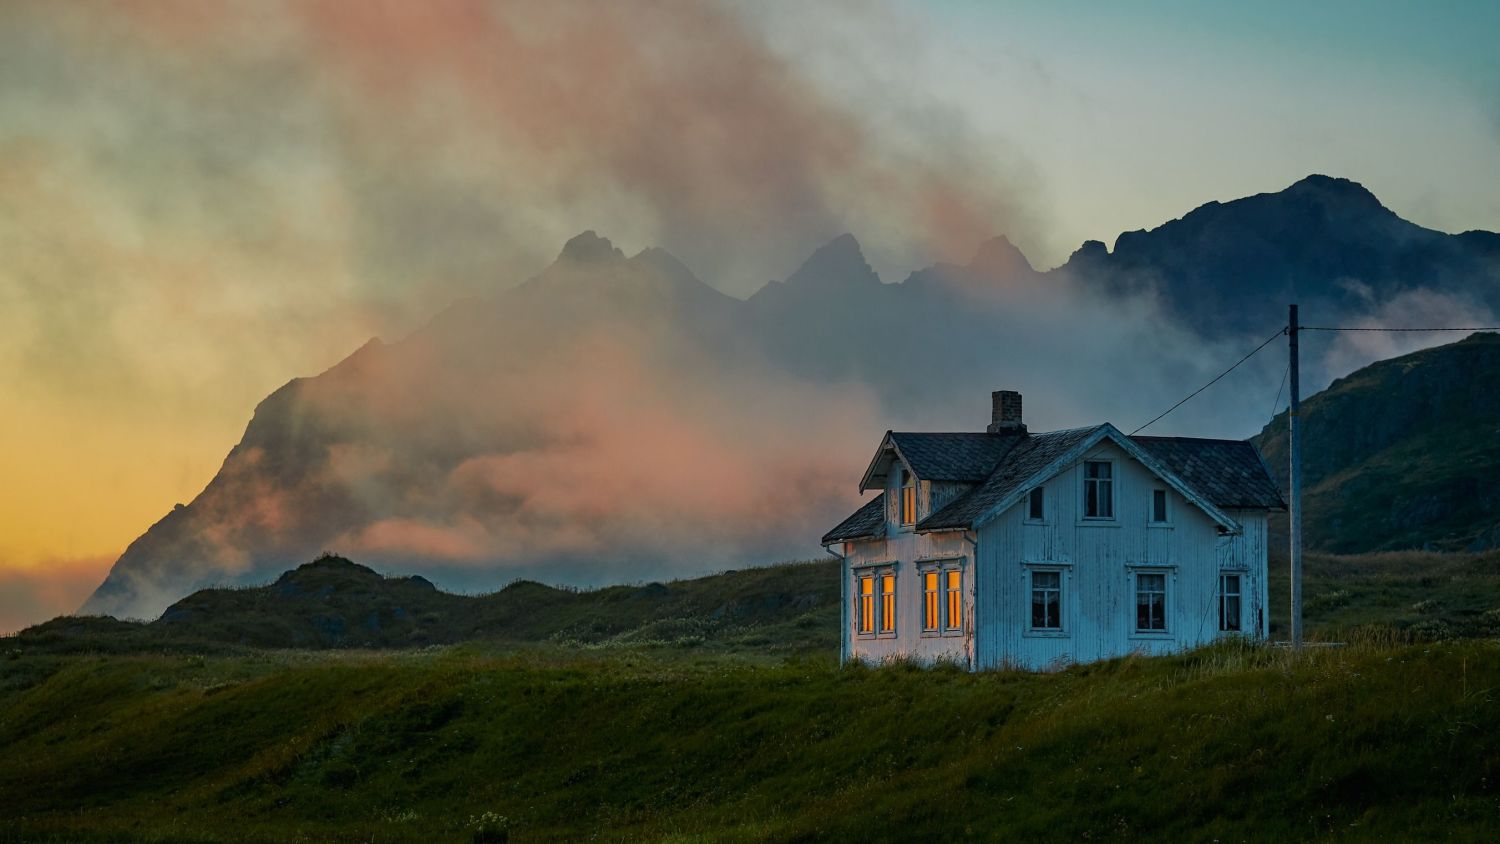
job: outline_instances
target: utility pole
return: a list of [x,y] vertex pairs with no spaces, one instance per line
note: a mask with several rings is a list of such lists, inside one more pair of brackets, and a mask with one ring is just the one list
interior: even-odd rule
[[1289,480],[1290,586],[1290,636],[1293,649],[1300,650],[1303,644],[1302,611],[1302,543],[1300,424],[1299,415],[1300,393],[1299,386],[1298,305],[1290,304],[1288,322],[1290,403],[1289,412],[1289,451],[1290,457]]

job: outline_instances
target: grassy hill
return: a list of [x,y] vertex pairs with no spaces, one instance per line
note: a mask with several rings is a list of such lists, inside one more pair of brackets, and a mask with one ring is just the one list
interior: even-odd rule
[[[1337,553],[1408,549],[1479,550],[1500,546],[1500,488],[1493,479],[1500,470],[1500,334],[1477,333],[1462,341],[1375,363],[1337,381],[1303,403],[1304,531],[1308,548]],[[1283,475],[1288,464],[1286,415],[1281,413],[1254,440],[1273,469]]]
[[[572,592],[521,582],[491,596],[449,596],[414,578],[387,578],[337,557],[301,566],[265,588],[198,592],[149,626],[105,618],[56,620],[0,641],[0,841],[117,842],[401,841],[514,842],[628,841],[1007,840],[1493,840],[1500,832],[1499,646],[1489,638],[1500,631],[1500,554],[1445,554],[1309,555],[1305,588],[1311,635],[1348,643],[1295,655],[1273,647],[1230,644],[1165,659],[1130,658],[1043,675],[892,666],[836,668],[837,580],[832,562],[776,566],[678,582]],[[395,648],[398,644],[468,639],[466,644]]]
[[493,594],[472,596],[443,593],[421,577],[386,577],[341,557],[326,556],[287,572],[268,586],[201,590],[170,606],[158,620],[149,623],[125,622],[106,617],[60,618],[21,632],[18,645],[55,651],[223,650],[234,647],[277,648],[406,648],[477,640],[570,643],[603,646],[638,644],[753,648],[770,651],[836,648],[839,590],[836,560],[751,568],[694,579],[578,591],[521,580]]
[[[815,654],[830,658],[837,654],[839,617],[837,563],[832,560],[758,567],[693,579],[579,591],[520,581],[488,596],[443,594],[421,578],[387,577],[340,557],[325,557],[294,569],[264,587],[204,590],[183,599],[152,623],[127,622],[105,617],[62,617],[0,640],[0,649],[32,654],[173,652],[207,654],[245,653],[260,649],[398,649],[477,641],[491,645],[542,644],[593,651],[617,648],[659,648],[766,655]],[[1375,627],[1402,638],[1432,639],[1500,636],[1500,552],[1479,553],[1390,552],[1360,555],[1308,554],[1305,563],[1305,624],[1310,636],[1337,642]],[[1271,558],[1272,636],[1286,635],[1286,559],[1279,550]]]
[[401,652],[267,652],[249,655],[9,656],[0,660],[0,841],[327,841],[336,842],[807,841],[994,840],[1494,840],[1500,833],[1499,647],[1489,642],[1401,645],[1368,643],[1295,655],[1273,648],[1223,646],[1174,658],[1127,659],[1046,675],[890,667],[837,670],[830,658],[755,659],[703,650],[526,648],[500,652],[476,646]]

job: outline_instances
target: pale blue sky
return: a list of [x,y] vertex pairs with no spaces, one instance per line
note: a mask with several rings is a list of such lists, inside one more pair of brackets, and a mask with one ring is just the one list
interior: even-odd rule
[[1447,231],[1500,226],[1500,3],[1092,3],[1081,2],[993,3],[951,0],[898,5],[921,51],[893,56],[912,95],[935,95],[993,142],[993,166],[1022,172],[1017,189],[1035,191],[1031,203],[1036,219],[1014,237],[1037,264],[1058,264],[1085,237],[1111,241],[1122,230],[1155,226],[1203,202],[1277,189],[1313,171],[1360,180],[1395,211],[1419,223]]

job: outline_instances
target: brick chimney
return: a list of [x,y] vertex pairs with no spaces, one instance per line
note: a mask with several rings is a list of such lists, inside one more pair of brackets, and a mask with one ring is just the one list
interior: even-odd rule
[[992,391],[992,421],[986,432],[993,434],[1027,434],[1026,428],[1023,422],[1022,409],[1022,396],[1019,392],[1007,390]]

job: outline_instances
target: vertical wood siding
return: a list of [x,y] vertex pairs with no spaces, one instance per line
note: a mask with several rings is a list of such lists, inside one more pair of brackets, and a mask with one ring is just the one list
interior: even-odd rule
[[[951,660],[972,668],[975,664],[974,571],[972,556],[973,545],[959,532],[916,534],[899,524],[899,472],[892,470],[886,491],[886,540],[847,543],[844,567],[846,606],[843,616],[843,652],[849,658],[878,662],[894,658],[912,658],[926,661]],[[960,561],[964,599],[964,618],[960,636],[922,633],[922,585],[920,572],[924,563],[941,560]],[[893,564],[896,581],[897,627],[894,638],[858,636],[858,576],[864,571]],[[967,485],[921,481],[918,485],[918,521],[966,491]]]
[[[983,526],[979,533],[977,570],[983,590],[978,596],[976,650],[978,668],[1012,666],[1040,670],[1134,653],[1160,654],[1203,644],[1222,635],[1218,629],[1218,579],[1221,571],[1234,571],[1242,577],[1244,632],[1258,637],[1266,635],[1266,517],[1262,511],[1229,512],[1244,528],[1242,535],[1221,536],[1212,520],[1169,488],[1169,524],[1160,527],[1149,523],[1153,489],[1168,488],[1117,447],[1106,442],[1085,458],[1114,460],[1115,518],[1108,522],[1083,521],[1083,461],[1045,483],[1045,522],[1029,524],[1025,499]],[[1030,634],[1030,586],[1028,565],[1055,565],[1063,572],[1062,633]],[[1167,576],[1167,634],[1136,634],[1132,572],[1149,565]]]
[[[886,539],[846,545],[843,644],[847,657],[875,661],[901,657],[932,661],[947,658],[975,668],[1021,667],[1038,671],[1137,652],[1158,655],[1206,643],[1222,635],[1218,629],[1219,573],[1236,572],[1242,577],[1243,634],[1263,638],[1268,634],[1267,522],[1263,511],[1229,511],[1244,529],[1240,535],[1221,536],[1214,522],[1114,445],[1106,442],[1085,458],[1114,460],[1115,520],[1108,522],[1083,521],[1083,461],[1045,483],[1043,524],[1029,523],[1025,498],[981,528],[974,546],[968,532],[916,534],[899,524],[899,472],[889,473]],[[921,563],[935,560],[961,560],[965,618],[961,636],[923,635]],[[858,574],[892,565],[897,581],[897,632],[893,638],[857,636]],[[1030,634],[1030,566],[1052,565],[1063,572],[1063,633]],[[1132,572],[1148,566],[1167,577],[1167,634],[1136,634]],[[918,483],[919,521],[965,492],[967,484]],[[1169,489],[1169,523],[1150,524],[1153,489]]]

